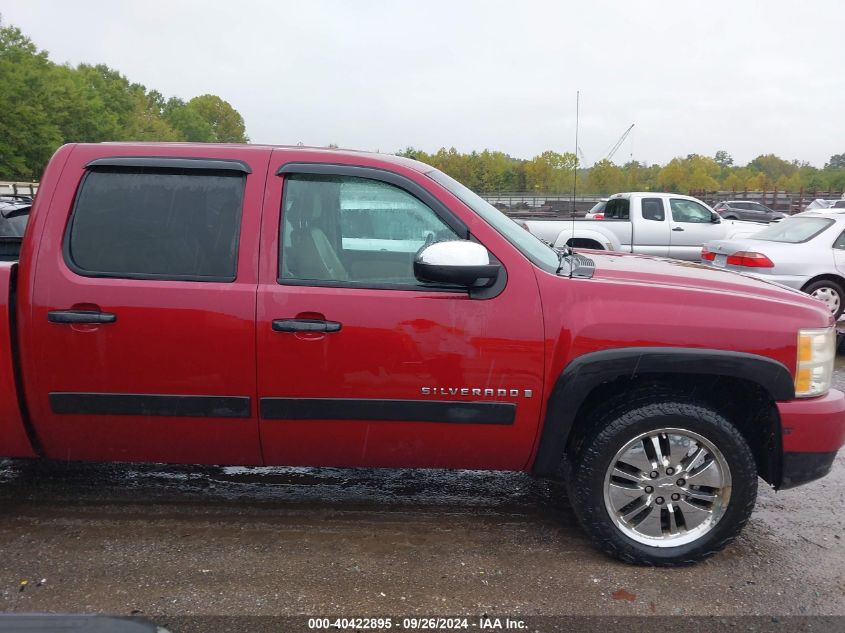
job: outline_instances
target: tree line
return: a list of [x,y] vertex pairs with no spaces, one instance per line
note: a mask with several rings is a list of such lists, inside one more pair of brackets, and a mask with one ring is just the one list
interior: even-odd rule
[[744,166],[735,165],[731,156],[723,149],[711,157],[696,154],[675,158],[663,165],[632,161],[619,165],[607,160],[601,160],[589,167],[577,165],[575,153],[547,151],[528,160],[514,158],[502,152],[487,150],[479,152],[462,153],[453,148],[443,148],[432,154],[409,147],[398,154],[425,162],[452,176],[473,190],[481,192],[506,192],[570,193],[573,189],[573,170],[577,169],[577,191],[586,194],[609,194],[622,191],[773,191],[842,191],[845,186],[845,153],[833,155],[822,170],[798,160],[788,161],[773,154],[760,155]]
[[65,142],[147,141],[248,142],[242,116],[228,103],[218,96],[207,94],[185,101],[174,97],[167,99],[159,92],[131,82],[116,70],[104,65],[81,64],[75,67],[55,63],[16,27],[0,23],[0,180],[37,180],[53,152]]
[[[0,180],[37,180],[53,152],[64,142],[145,141],[249,142],[242,117],[229,103],[214,95],[201,95],[186,101],[173,97],[167,99],[159,92],[132,81],[105,65],[78,65],[56,64],[16,27],[0,22]],[[628,190],[705,191],[724,190],[841,191],[845,186],[845,153],[832,156],[822,170],[797,160],[788,161],[772,154],[761,155],[743,166],[735,165],[727,151],[719,151],[712,157],[695,154],[676,158],[663,165],[630,161],[620,166],[606,159],[587,167],[578,164],[574,153],[548,150],[526,161],[492,149],[461,154],[454,147],[431,153],[409,147],[397,154],[429,163],[479,192],[505,192],[566,193],[572,191],[574,173],[577,168],[577,191],[592,194],[607,194]]]

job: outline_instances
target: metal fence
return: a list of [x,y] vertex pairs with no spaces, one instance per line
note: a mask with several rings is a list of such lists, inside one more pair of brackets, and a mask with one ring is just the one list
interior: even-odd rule
[[38,183],[24,182],[0,182],[0,195],[35,195],[39,186]]

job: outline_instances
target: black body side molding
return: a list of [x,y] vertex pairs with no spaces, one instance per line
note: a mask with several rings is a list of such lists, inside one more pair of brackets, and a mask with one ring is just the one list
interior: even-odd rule
[[50,392],[49,397],[52,412],[58,414],[113,415],[236,418],[249,418],[251,413],[250,396],[182,395],[156,394]]
[[516,404],[504,402],[479,402],[407,400],[301,398],[267,397],[260,399],[260,410],[262,419],[283,420],[330,420],[416,422],[434,422],[460,424],[477,424],[510,425],[515,422]]
[[702,374],[728,379],[742,379],[757,383],[767,391],[776,402],[795,398],[793,378],[788,369],[781,363],[766,357],[740,352],[692,348],[648,347],[631,347],[605,350],[585,354],[573,360],[561,373],[550,395],[539,448],[533,468],[534,475],[547,476],[555,473],[564,455],[569,435],[579,409],[590,393],[600,385],[618,378],[635,378],[655,374]]

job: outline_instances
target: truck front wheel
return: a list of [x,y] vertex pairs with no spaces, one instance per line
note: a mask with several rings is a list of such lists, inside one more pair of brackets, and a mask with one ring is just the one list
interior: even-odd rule
[[756,500],[757,476],[753,455],[742,434],[718,412],[698,403],[670,400],[655,400],[611,409],[590,427],[596,429],[580,443],[568,484],[569,496],[580,522],[594,542],[606,552],[627,562],[652,565],[673,566],[693,563],[718,551],[735,538],[749,518]]

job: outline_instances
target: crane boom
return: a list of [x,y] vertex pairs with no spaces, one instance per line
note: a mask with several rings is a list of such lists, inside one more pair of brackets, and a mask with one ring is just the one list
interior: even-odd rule
[[604,160],[611,160],[614,155],[618,150],[629,134],[633,128],[635,124],[632,123],[622,135],[606,156]]

